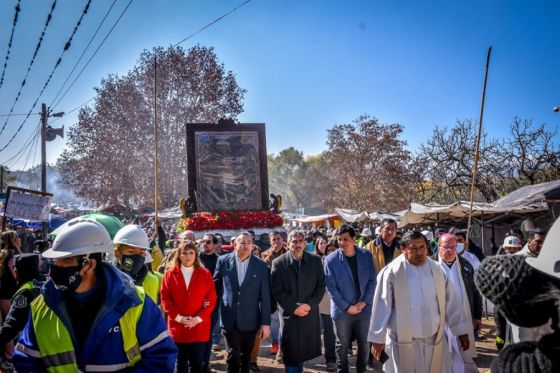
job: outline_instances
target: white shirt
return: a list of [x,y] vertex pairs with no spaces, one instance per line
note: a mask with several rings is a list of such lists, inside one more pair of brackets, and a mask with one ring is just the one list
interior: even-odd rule
[[429,338],[436,334],[438,330],[440,317],[439,313],[438,302],[432,273],[427,262],[419,266],[415,266],[407,262],[405,263],[408,285],[412,334],[412,338]]
[[235,256],[238,281],[239,287],[242,284],[246,274],[249,261],[251,257],[251,254],[246,260],[242,261],[236,254]]
[[187,267],[181,264],[181,271],[183,275],[187,289],[188,289],[192,275],[194,271],[194,266]]

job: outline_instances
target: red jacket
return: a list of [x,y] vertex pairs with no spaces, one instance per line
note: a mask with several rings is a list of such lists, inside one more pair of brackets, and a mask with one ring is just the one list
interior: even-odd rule
[[[164,311],[168,316],[167,320],[169,332],[175,342],[180,343],[207,342],[210,338],[211,314],[216,304],[216,295],[215,288],[212,276],[208,270],[204,268],[195,268],[187,290],[184,277],[181,271],[180,267],[173,267],[165,272],[162,284],[161,291],[161,304]],[[182,324],[176,322],[175,319],[177,315],[194,317],[199,316],[203,321],[193,328],[187,328]],[[202,306],[206,300],[210,304],[206,307]]]

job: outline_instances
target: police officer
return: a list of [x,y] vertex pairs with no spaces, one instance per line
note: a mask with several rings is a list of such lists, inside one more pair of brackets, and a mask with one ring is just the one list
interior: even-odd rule
[[146,293],[154,302],[159,303],[160,283],[158,277],[151,272],[147,265],[146,259],[151,262],[151,257],[149,253],[149,240],[147,235],[143,229],[138,225],[130,225],[123,226],[116,234],[113,241],[115,249],[116,264],[119,269],[132,277],[136,285],[143,287]]
[[45,284],[40,295],[32,302],[29,320],[18,341],[13,362],[17,371],[28,372],[126,371],[131,372],[172,372],[176,355],[176,348],[167,331],[160,311],[141,287],[134,286],[130,279],[112,265],[102,262],[102,253],[110,253],[113,248],[109,234],[99,223],[89,220],[78,220],[61,231],[54,240],[52,248],[43,253],[43,257],[54,259],[50,272],[50,278]]
[[19,287],[11,300],[11,306],[4,322],[0,328],[0,346],[14,339],[22,330],[26,324],[29,317],[30,304],[40,293],[41,282],[39,281],[40,275],[39,264],[40,266],[40,256],[37,254],[31,254],[27,253],[14,256],[14,266],[13,270]]

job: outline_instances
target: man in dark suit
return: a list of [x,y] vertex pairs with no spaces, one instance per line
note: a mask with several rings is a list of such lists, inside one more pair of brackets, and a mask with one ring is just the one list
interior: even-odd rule
[[348,351],[353,333],[357,337],[358,351],[356,367],[358,373],[366,371],[369,352],[367,338],[374,294],[376,285],[376,275],[371,252],[355,246],[356,232],[350,225],[342,225],[337,232],[338,243],[341,248],[327,256],[324,262],[326,285],[331,297],[331,314],[335,327],[338,373],[348,373]]
[[253,243],[251,233],[243,232],[236,237],[234,243],[235,249],[232,253],[219,257],[214,275],[214,280],[220,303],[221,326],[228,345],[227,373],[249,373],[249,361],[256,334],[260,330],[261,340],[267,338],[270,332],[270,318],[271,308],[269,275],[268,268],[265,262],[251,254]]
[[318,307],[325,291],[324,274],[321,259],[317,256],[306,251],[305,234],[301,231],[291,231],[288,237],[288,243],[289,251],[272,261],[271,279],[273,295],[283,309],[282,317],[284,321],[281,347],[286,373],[303,373],[303,362],[321,355],[321,335],[320,316]]

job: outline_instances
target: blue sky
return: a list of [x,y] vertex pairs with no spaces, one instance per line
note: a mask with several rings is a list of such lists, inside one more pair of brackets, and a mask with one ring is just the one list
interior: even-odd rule
[[[405,126],[404,137],[412,151],[430,136],[435,125],[453,125],[457,119],[478,119],[487,46],[493,45],[484,121],[485,129],[493,136],[504,136],[514,116],[531,119],[552,129],[559,125],[560,115],[552,112],[552,107],[560,104],[560,3],[556,1],[423,1],[377,0],[332,1],[252,0],[237,11],[183,44],[186,49],[196,44],[214,47],[220,61],[236,74],[239,85],[247,90],[241,122],[265,122],[267,126],[267,144],[269,154],[294,145],[307,155],[317,154],[326,149],[327,129],[335,124],[348,123],[364,112],[374,116],[384,123],[399,123]],[[173,44],[240,4],[241,0],[202,1],[135,0],[100,51],[55,111],[69,111],[94,96],[94,88],[109,73],[125,74],[135,63],[142,50]],[[4,83],[0,90],[0,115],[10,110],[50,7],[51,1],[23,0]],[[50,26],[14,113],[26,113],[36,98],[87,0],[58,0]],[[50,104],[113,0],[95,0],[40,102]],[[0,4],[0,70],[6,53],[16,0],[2,0]],[[2,163],[19,151],[38,123],[38,115],[33,115],[9,147],[0,154]],[[118,0],[106,23],[79,67],[78,72],[129,1]],[[22,122],[23,116],[11,117],[5,131],[0,136],[0,147],[4,146]],[[54,162],[64,147],[63,139],[48,143],[48,162]],[[33,157],[31,152],[26,163],[24,157],[10,168],[30,167]],[[56,122],[68,126],[77,121],[74,113]],[[0,129],[6,118],[0,116]]]

